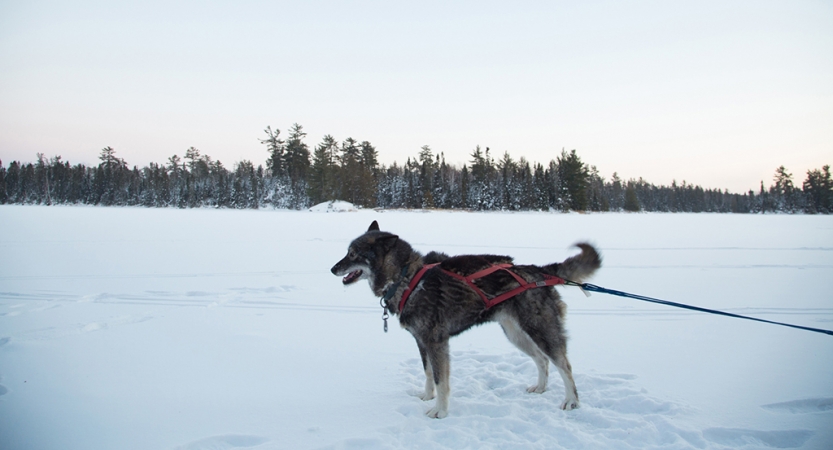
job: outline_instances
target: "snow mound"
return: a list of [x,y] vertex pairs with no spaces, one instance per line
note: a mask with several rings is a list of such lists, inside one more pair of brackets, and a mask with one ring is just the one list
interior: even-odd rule
[[311,207],[309,210],[311,212],[355,212],[359,210],[359,208],[351,203],[344,201],[331,201],[320,203]]

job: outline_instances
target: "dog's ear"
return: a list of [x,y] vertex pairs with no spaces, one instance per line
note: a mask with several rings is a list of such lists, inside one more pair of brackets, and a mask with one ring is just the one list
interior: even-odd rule
[[376,220],[374,220],[369,227],[367,231],[380,231],[379,225],[378,224]]

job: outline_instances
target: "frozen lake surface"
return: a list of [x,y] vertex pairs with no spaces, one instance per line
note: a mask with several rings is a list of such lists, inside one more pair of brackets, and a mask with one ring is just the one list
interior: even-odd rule
[[0,207],[0,447],[4,449],[142,449],[473,448],[780,448],[833,449],[833,336],[686,311],[599,294],[587,298],[575,288],[558,288],[568,305],[569,353],[582,405],[577,411],[560,411],[563,389],[559,376],[551,376],[550,390],[540,395],[525,392],[536,376],[535,364],[508,342],[497,324],[489,324],[452,339],[451,398],[449,417],[438,421],[423,415],[433,404],[416,398],[424,380],[414,339],[393,321],[389,334],[382,333],[381,309],[365,283],[345,288],[328,270],[374,219],[422,252],[510,254],[519,264],[558,262],[577,251],[569,245],[581,240],[593,241],[605,259],[593,283],[609,288],[810,327],[833,329],[833,216],[674,214],[589,214],[368,211],[336,213],[315,212],[16,206]]

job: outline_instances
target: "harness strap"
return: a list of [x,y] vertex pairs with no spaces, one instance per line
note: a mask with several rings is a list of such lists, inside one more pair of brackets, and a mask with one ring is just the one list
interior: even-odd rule
[[[503,264],[496,264],[468,276],[464,276],[446,270],[442,270],[445,274],[464,282],[475,292],[482,298],[487,310],[501,303],[530,289],[566,284],[564,279],[554,276],[543,274],[545,279],[541,281],[533,282],[528,282],[509,268],[514,265],[505,263]],[[497,271],[502,270],[508,273],[518,282],[519,286],[498,296],[490,298],[478,287],[474,284],[474,280],[480,279]],[[415,275],[404,292],[399,304],[400,315],[408,298],[426,271],[440,264],[440,262],[423,266]]]
[[[565,280],[553,276],[545,275],[545,280],[536,282],[527,283],[498,296],[486,301],[486,305],[487,309],[524,292],[530,289],[565,284]],[[514,275],[516,275],[513,272],[506,270]]]
[[402,311],[407,300],[411,293],[419,282],[422,277],[426,271],[440,264],[441,263],[434,263],[425,265],[417,272],[403,293],[402,297],[399,303],[399,314],[401,315]]

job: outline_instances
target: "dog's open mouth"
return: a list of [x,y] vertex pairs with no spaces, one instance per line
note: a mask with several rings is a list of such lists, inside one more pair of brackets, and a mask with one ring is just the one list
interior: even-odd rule
[[363,272],[359,268],[359,270],[354,271],[347,274],[342,280],[344,285],[350,284],[358,280],[361,276]]

